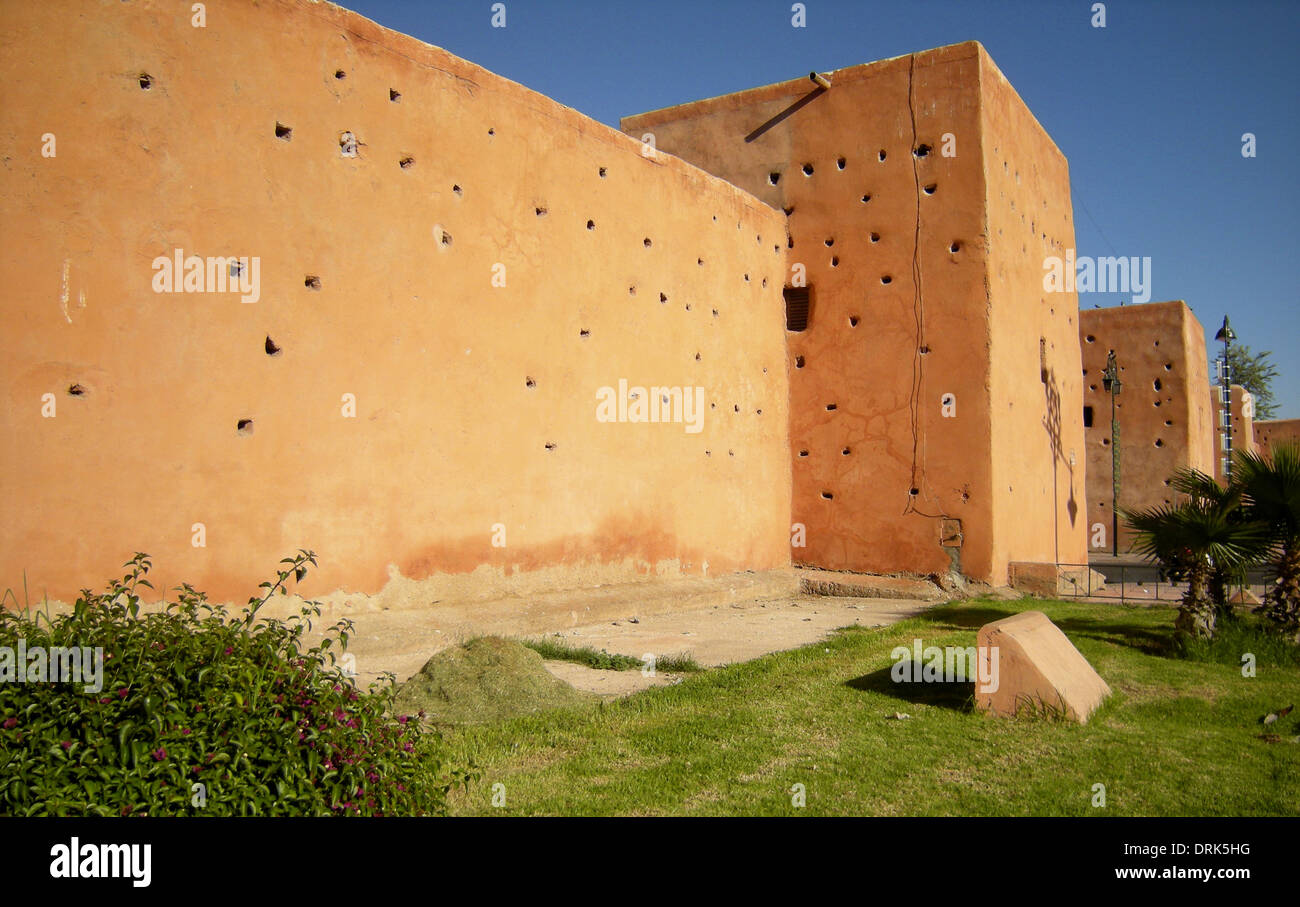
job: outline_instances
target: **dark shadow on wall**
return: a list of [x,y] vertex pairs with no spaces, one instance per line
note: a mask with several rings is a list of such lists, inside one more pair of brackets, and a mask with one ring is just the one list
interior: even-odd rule
[[1046,408],[1043,423],[1052,453],[1053,461],[1054,547],[1056,561],[1060,562],[1059,547],[1059,520],[1058,513],[1060,464],[1064,462],[1069,474],[1069,496],[1065,504],[1071,527],[1075,527],[1080,508],[1075,492],[1075,465],[1066,458],[1063,451],[1062,424],[1063,419],[1061,397],[1054,370],[1046,365],[1045,340],[1040,340],[1041,380],[1044,385],[1045,403]]
[[826,89],[819,86],[797,101],[759,126],[744,138],[745,143],[750,143],[793,114],[808,104],[817,97],[825,93]]

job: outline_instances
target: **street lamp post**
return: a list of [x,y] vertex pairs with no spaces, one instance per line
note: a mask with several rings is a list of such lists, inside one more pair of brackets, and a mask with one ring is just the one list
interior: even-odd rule
[[1122,385],[1114,351],[1110,350],[1102,378],[1104,387],[1111,397],[1111,437],[1112,459],[1112,533],[1113,555],[1118,557],[1118,501],[1120,486],[1120,431],[1117,415],[1116,397],[1121,393]]
[[1231,384],[1231,368],[1229,362],[1229,354],[1230,342],[1236,338],[1226,314],[1222,326],[1214,338],[1224,343],[1224,352],[1220,367],[1220,384],[1222,411],[1222,424],[1224,432],[1222,463],[1222,471],[1225,484],[1231,482],[1231,475],[1233,451],[1232,441],[1231,400],[1230,392]]

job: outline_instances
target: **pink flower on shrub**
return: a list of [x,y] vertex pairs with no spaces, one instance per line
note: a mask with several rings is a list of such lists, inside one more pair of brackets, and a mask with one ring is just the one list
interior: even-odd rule
[[232,654],[233,652],[233,648],[229,646],[225,648],[224,653],[227,656]]
[[157,761],[161,761],[166,758],[166,753],[164,748],[160,747],[156,750],[151,752],[151,756]]
[[61,746],[65,751],[69,749],[73,745],[73,741],[62,741]]
[[3,722],[3,728],[7,730],[17,726],[18,722],[16,718],[11,717]]

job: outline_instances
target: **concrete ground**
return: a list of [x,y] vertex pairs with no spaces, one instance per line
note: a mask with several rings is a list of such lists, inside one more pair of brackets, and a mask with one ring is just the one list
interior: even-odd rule
[[[625,617],[573,626],[560,627],[527,635],[554,637],[573,647],[587,646],[629,656],[689,654],[702,665],[713,666],[754,659],[764,654],[795,648],[821,640],[836,628],[853,625],[868,627],[885,626],[936,605],[934,600],[845,597],[796,594],[773,599],[753,598],[698,608],[636,616],[631,608]],[[347,651],[354,656],[358,682],[364,686],[385,672],[392,672],[400,682],[416,672],[433,653],[477,634],[465,628],[448,627],[437,609],[404,609],[353,614],[354,629]],[[578,688],[613,698],[677,680],[677,676],[656,671],[651,677],[641,670],[603,671],[569,662],[547,661],[548,670]]]

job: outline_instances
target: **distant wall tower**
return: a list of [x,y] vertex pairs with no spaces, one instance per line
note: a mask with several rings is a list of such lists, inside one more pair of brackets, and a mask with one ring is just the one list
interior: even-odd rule
[[[1170,301],[1080,311],[1080,337],[1084,372],[1084,419],[1087,453],[1087,514],[1090,552],[1108,553],[1113,549],[1111,400],[1102,377],[1110,351],[1114,351],[1122,388],[1115,401],[1120,433],[1120,509],[1139,510],[1175,501],[1170,479],[1176,468],[1192,468],[1207,473],[1214,473],[1213,437],[1215,414],[1205,388],[1209,387],[1204,329],[1184,301]],[[1125,553],[1133,536],[1120,519],[1120,551]]]

